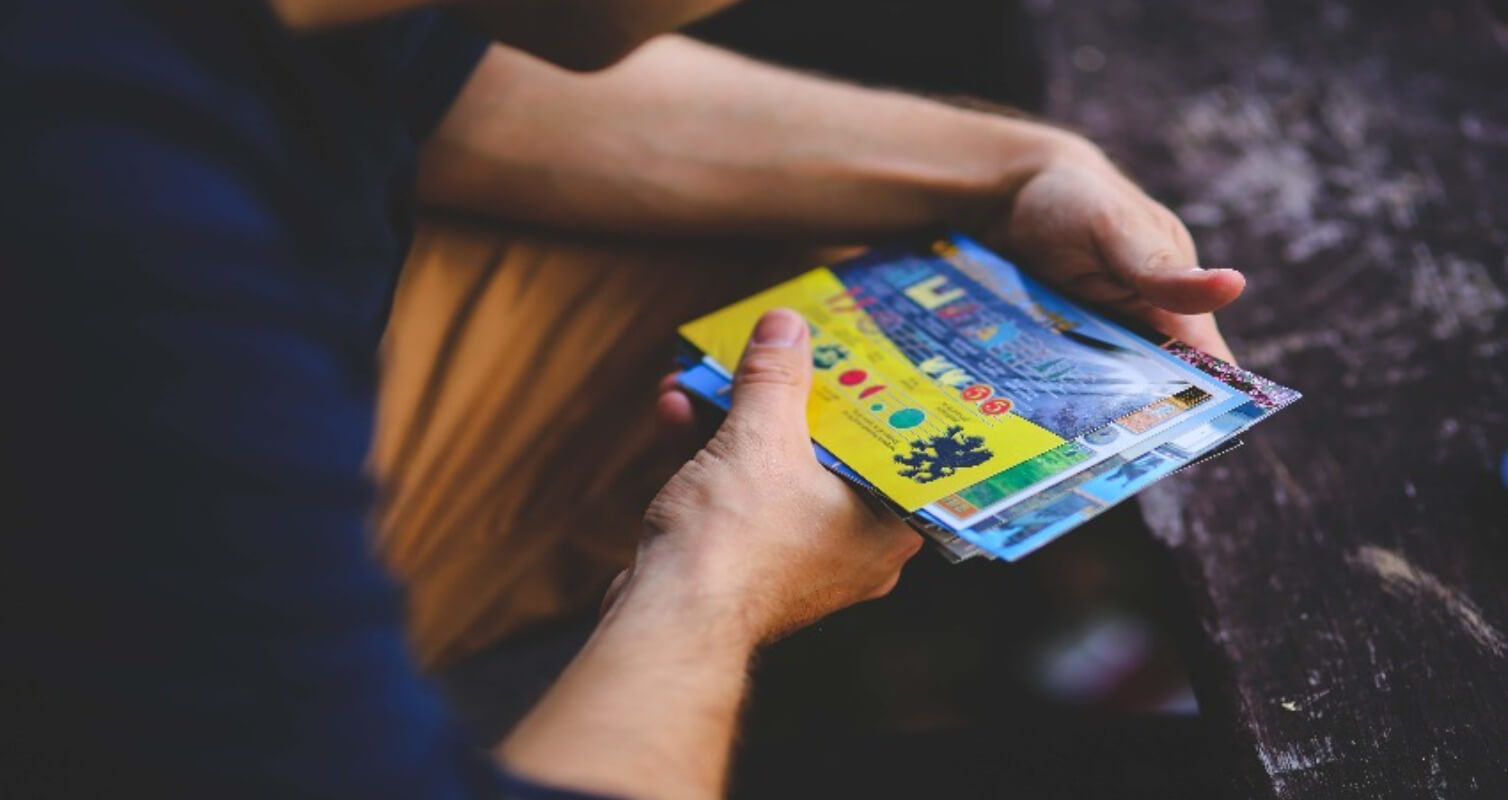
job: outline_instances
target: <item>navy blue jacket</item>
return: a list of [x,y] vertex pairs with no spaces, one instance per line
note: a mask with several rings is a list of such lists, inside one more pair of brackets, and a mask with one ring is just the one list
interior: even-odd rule
[[481,749],[458,733],[440,697],[414,673],[400,626],[400,597],[371,556],[365,522],[373,494],[363,471],[373,425],[376,349],[412,226],[415,152],[479,59],[486,43],[443,15],[421,12],[301,39],[282,29],[262,0],[4,0],[0,5],[0,257],[3,272],[4,501],[4,757],[0,782],[32,784],[16,797],[106,789],[101,796],[443,798],[553,795],[500,775]]

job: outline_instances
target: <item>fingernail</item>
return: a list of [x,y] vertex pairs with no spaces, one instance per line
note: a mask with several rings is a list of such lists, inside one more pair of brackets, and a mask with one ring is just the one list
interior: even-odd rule
[[1207,267],[1199,265],[1193,265],[1181,271],[1170,272],[1169,274],[1180,277],[1197,277],[1201,278],[1208,275],[1217,274],[1232,271],[1227,269],[1211,267]]
[[752,336],[753,343],[761,345],[788,347],[795,344],[805,326],[804,320],[795,312],[788,309],[777,309],[764,314],[757,324]]

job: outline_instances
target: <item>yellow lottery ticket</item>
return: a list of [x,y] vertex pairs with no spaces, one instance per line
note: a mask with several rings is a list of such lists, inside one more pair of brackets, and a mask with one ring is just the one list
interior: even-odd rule
[[977,399],[942,386],[891,342],[869,316],[863,300],[824,266],[682,326],[680,335],[730,371],[737,363],[757,319],[770,308],[789,307],[801,312],[811,326],[814,382],[807,412],[812,437],[903,509],[913,511],[1062,444],[1064,438],[1012,412],[1008,400],[970,402]]

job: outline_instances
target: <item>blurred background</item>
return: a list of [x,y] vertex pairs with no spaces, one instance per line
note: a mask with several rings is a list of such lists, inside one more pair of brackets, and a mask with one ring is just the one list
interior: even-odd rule
[[[1325,713],[1324,694],[1254,708],[1219,641],[1232,621],[1266,631],[1273,666],[1250,681],[1316,685],[1308,664],[1326,662],[1299,618],[1310,610],[1345,617],[1345,597],[1314,572],[1343,561],[1352,540],[1402,517],[1451,529],[1460,549],[1436,553],[1488,609],[1508,607],[1492,561],[1503,554],[1505,411],[1508,348],[1508,3],[1246,0],[748,0],[693,31],[700,37],[765,59],[867,83],[1009,105],[1085,132],[1191,226],[1205,264],[1245,269],[1249,292],[1221,318],[1242,365],[1304,390],[1307,399],[1257,432],[1253,444],[1107,515],[1021,564],[969,563],[954,568],[927,554],[915,560],[892,597],[844,613],[769,650],[759,665],[734,790],[740,797],[1213,797],[1229,791],[1232,775],[1249,770],[1285,796],[1306,796],[1301,773],[1323,775],[1325,759],[1269,744],[1267,714]],[[585,623],[537,633],[525,656],[480,654],[452,668],[445,680],[482,735],[495,738],[508,728],[585,637]],[[1330,634],[1355,646],[1410,647],[1405,631],[1357,614],[1355,631],[1337,624]],[[1231,763],[1224,740],[1255,736],[1253,763]],[[1379,704],[1424,678],[1399,668]],[[1348,746],[1366,747],[1338,736],[1321,748],[1340,762]],[[1246,733],[1211,719],[1211,708],[1242,718]],[[1227,530],[1207,530],[1229,507],[1242,509]],[[1466,738],[1446,759],[1480,756]]]

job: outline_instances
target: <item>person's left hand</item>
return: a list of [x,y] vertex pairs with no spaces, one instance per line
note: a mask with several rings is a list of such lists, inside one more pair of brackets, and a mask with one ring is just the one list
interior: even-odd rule
[[[645,512],[645,531],[633,567],[614,581],[603,604],[607,614],[640,587],[650,597],[697,609],[729,631],[741,628],[756,643],[763,644],[849,605],[885,595],[896,583],[902,565],[921,548],[921,538],[902,518],[823,467],[814,456],[806,415],[813,370],[809,328],[799,313],[779,308],[761,316],[734,376],[730,411],[709,441],[667,482]],[[684,393],[663,385],[657,412],[662,424],[690,424],[691,409]]]
[[1095,145],[1070,133],[1054,130],[1049,133],[1048,156],[1041,167],[1014,193],[1010,206],[976,232],[983,244],[1016,259],[1034,274],[1079,299],[1136,317],[1162,332],[1226,360],[1234,360],[1210,313],[1235,299],[1244,290],[1245,278],[1233,269],[1201,269],[1191,236],[1177,217],[1121,174]]

